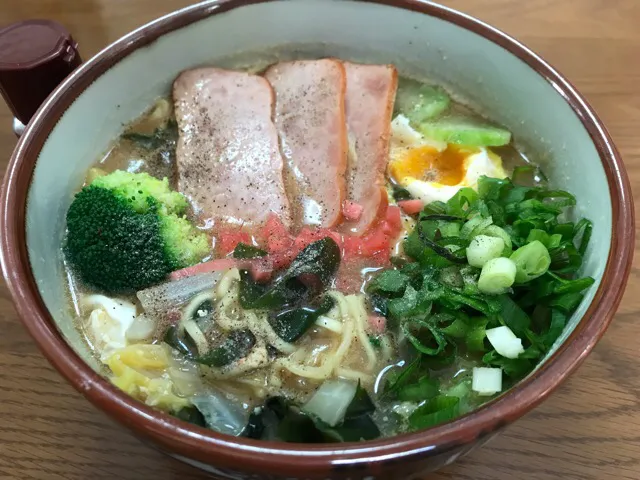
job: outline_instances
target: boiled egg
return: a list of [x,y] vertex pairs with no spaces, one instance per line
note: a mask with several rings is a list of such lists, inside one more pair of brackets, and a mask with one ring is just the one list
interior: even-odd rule
[[398,184],[407,189],[414,198],[421,200],[426,204],[436,201],[446,202],[462,188],[469,187],[476,189],[479,178],[483,175],[490,177],[503,178],[507,176],[503,168],[501,158],[489,149],[480,147],[470,147],[445,143],[427,138],[412,128],[406,116],[398,115],[391,124],[391,140],[390,159],[388,169],[389,176]]
[[127,331],[133,323],[136,317],[136,306],[127,300],[109,298],[103,295],[94,294],[83,297],[81,301],[81,306],[90,312],[86,326],[87,334],[96,350],[100,352],[101,358],[104,362],[114,351],[127,347]]

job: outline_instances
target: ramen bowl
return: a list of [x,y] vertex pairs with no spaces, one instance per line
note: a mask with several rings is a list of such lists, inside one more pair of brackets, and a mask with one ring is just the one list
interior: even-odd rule
[[[15,149],[3,184],[1,202],[2,268],[20,317],[46,357],[64,377],[90,401],[140,437],[178,459],[227,479],[413,479],[450,463],[493,437],[496,433],[543,401],[577,368],[604,333],[622,297],[632,259],[634,231],[633,204],[624,165],[606,129],[586,101],[565,78],[529,49],[497,30],[469,16],[429,2],[417,0],[302,0],[288,1],[216,0],[200,3],[161,18],[123,37],[77,69],[50,95],[31,120]],[[553,185],[576,194],[578,214],[590,217],[595,227],[581,272],[596,280],[549,354],[531,374],[508,391],[467,415],[430,429],[367,442],[319,446],[259,441],[228,436],[184,423],[132,399],[95,372],[99,368],[74,326],[66,295],[65,273],[59,253],[65,230],[65,213],[88,168],[121,132],[124,125],[140,115],[157,97],[167,94],[174,78],[183,70],[205,64],[271,63],[280,57],[339,57],[364,62],[394,63],[401,72],[429,78],[449,87],[477,109],[512,129],[519,145],[535,153]]]

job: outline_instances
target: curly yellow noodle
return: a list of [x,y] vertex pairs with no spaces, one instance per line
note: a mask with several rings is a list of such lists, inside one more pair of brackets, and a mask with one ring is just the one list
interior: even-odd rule
[[361,345],[364,350],[368,360],[366,364],[366,371],[372,371],[377,362],[377,356],[365,331],[365,327],[367,320],[367,315],[364,303],[364,298],[361,296],[352,296],[354,295],[346,297],[346,301],[349,307],[351,317],[354,318],[355,328],[356,335]]

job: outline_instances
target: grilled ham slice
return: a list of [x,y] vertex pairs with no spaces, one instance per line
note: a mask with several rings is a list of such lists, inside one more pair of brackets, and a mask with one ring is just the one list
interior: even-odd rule
[[362,214],[354,221],[345,223],[343,229],[360,236],[369,229],[387,208],[387,193],[385,187],[385,173],[388,161],[391,123],[398,80],[397,70],[391,65],[366,65],[344,62],[347,78],[346,105],[346,114],[350,148],[347,178],[348,201],[362,207]]
[[314,225],[325,228],[333,227],[342,221],[342,206],[346,193],[345,176],[348,152],[345,113],[346,74],[342,62],[331,59],[279,62],[266,71],[265,76],[276,92],[276,110],[275,121],[280,138],[281,152],[285,158],[286,184],[293,211],[294,223],[298,228],[304,225]]
[[264,223],[273,211],[288,227],[291,223],[290,207],[283,180],[283,159],[280,153],[276,128],[273,122],[274,92],[267,80],[263,77],[246,73],[213,68],[201,68],[183,72],[174,82],[173,89],[176,118],[179,128],[177,154],[178,189],[190,198],[201,217],[211,219],[217,224],[259,225]]

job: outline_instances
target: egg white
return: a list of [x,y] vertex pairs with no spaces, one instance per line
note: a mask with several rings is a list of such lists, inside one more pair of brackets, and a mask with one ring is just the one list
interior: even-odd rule
[[101,360],[105,361],[112,353],[128,345],[126,333],[131,326],[136,316],[136,306],[129,302],[119,299],[114,299],[98,294],[85,296],[81,302],[83,308],[91,310],[86,328],[88,335],[101,356]]

